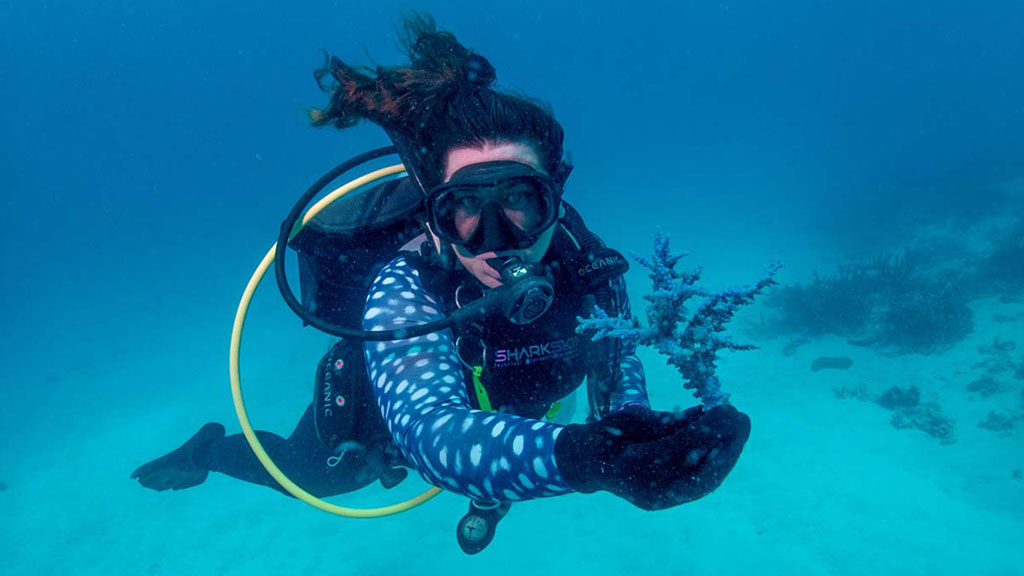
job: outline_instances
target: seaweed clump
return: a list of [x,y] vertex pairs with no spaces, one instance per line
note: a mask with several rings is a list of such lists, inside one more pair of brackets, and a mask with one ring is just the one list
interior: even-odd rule
[[886,254],[867,262],[841,265],[833,276],[824,276],[816,273],[810,284],[784,287],[773,294],[766,303],[782,312],[778,327],[785,332],[797,332],[814,336],[831,334],[846,338],[854,345],[881,345],[901,353],[932,353],[942,351],[964,338],[973,328],[973,319],[966,294],[959,289],[960,279],[948,271],[936,277],[925,273],[923,264],[933,259],[926,252],[909,250],[898,256]]
[[873,304],[868,293],[861,288],[867,279],[864,271],[855,267],[842,265],[833,276],[825,276],[815,272],[812,281],[808,285],[796,284],[785,286],[768,297],[766,303],[783,311],[778,327],[785,332],[798,332],[810,336],[830,334],[849,336],[860,333],[869,321]]
[[1024,210],[1017,212],[1015,222],[1006,229],[993,235],[990,249],[979,258],[975,273],[975,282],[982,292],[1001,294],[1005,300],[1019,301],[1024,290]]
[[921,283],[906,293],[892,295],[880,326],[880,334],[882,341],[904,352],[931,352],[945,350],[968,335],[973,328],[973,318],[965,296],[953,284]]

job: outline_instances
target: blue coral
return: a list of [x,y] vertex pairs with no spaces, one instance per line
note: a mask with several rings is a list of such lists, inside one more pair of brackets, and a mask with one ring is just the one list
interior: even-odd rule
[[[750,286],[711,293],[697,285],[703,270],[677,271],[674,266],[687,254],[675,254],[670,251],[667,237],[659,232],[655,238],[654,254],[651,259],[634,255],[634,259],[649,270],[654,292],[644,297],[649,303],[646,310],[647,328],[634,319],[610,316],[603,310],[597,307],[592,318],[580,318],[577,332],[589,334],[593,340],[604,338],[619,338],[629,344],[651,346],[667,357],[668,363],[676,367],[683,377],[685,388],[694,390],[694,394],[707,408],[727,403],[729,395],[723,392],[715,372],[719,350],[754,350],[754,345],[738,343],[721,334],[738,308],[752,302],[755,296],[776,283],[773,277],[782,265],[774,262],[756,283]],[[691,315],[686,304],[693,298],[705,299]]]

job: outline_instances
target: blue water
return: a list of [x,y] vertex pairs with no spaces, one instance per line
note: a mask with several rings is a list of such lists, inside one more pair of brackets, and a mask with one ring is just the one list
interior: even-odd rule
[[[812,273],[938,237],[957,248],[943,258],[953,268],[982,259],[1024,208],[1024,7],[1020,2],[651,3],[510,1],[482,2],[124,2],[4,2],[0,7],[0,159],[3,280],[0,284],[0,435],[0,565],[4,574],[178,574],[349,573],[431,574],[460,570],[680,574],[1024,573],[1016,547],[1024,536],[1023,423],[1001,435],[975,425],[993,410],[1022,419],[1024,288],[971,293],[974,330],[951,348],[925,355],[852,347],[841,336],[819,336],[787,356],[790,335],[751,328],[739,333],[762,348],[722,363],[723,381],[754,420],[754,436],[732,479],[705,501],[649,515],[605,494],[525,503],[504,522],[495,543],[479,557],[462,556],[452,535],[465,501],[449,494],[407,515],[372,522],[333,518],[270,491],[216,476],[191,491],[157,494],[127,479],[134,466],[175,446],[205,421],[235,422],[227,382],[227,345],[237,298],[293,201],[319,174],[351,155],[387,142],[372,125],[344,132],[309,127],[304,110],[325,102],[312,77],[324,48],[350,62],[402,64],[392,28],[404,9],[421,7],[497,67],[499,85],[548,101],[567,131],[567,148],[576,167],[566,194],[596,231],[621,250],[648,251],[655,230],[665,231],[716,286],[753,280],[772,258],[784,260],[783,285],[809,281]],[[300,327],[268,285],[258,294],[243,366],[259,426],[287,433],[307,401],[313,368],[328,339]],[[918,385],[958,420],[958,441],[948,447],[917,431],[894,429],[879,406],[835,398],[832,388],[860,384],[877,393],[890,385]],[[998,338],[1015,342],[998,377],[1006,389],[990,396],[967,393],[965,386],[986,373],[984,348]],[[658,357],[645,355],[654,403],[666,408],[690,401]],[[849,371],[809,372],[810,361],[825,354],[853,357]],[[648,284],[638,266],[628,278],[636,308]],[[1010,260],[1009,276],[1024,269],[1023,256]],[[392,494],[353,496],[384,504]]]

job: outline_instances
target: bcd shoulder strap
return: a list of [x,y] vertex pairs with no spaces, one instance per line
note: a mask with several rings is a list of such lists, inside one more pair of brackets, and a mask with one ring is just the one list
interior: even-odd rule
[[[599,307],[610,316],[620,315],[627,307],[620,299],[625,296],[612,286],[629,268],[628,261],[617,251],[607,247],[601,239],[587,228],[579,214],[571,205],[563,201],[565,216],[559,221],[574,240],[579,250],[568,259],[573,279],[583,297],[581,315],[585,317],[593,314],[594,307]],[[587,384],[589,411],[587,421],[594,421],[608,414],[611,408],[611,394],[620,386],[621,376],[620,367],[623,353],[621,341],[613,337],[588,342],[587,365]]]

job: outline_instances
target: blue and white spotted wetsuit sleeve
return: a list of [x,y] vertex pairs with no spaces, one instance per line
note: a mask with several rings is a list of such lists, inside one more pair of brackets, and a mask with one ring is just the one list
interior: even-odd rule
[[[646,382],[642,363],[636,354],[635,346],[630,349],[623,350],[623,356],[619,366],[621,373],[621,378],[617,387],[611,395],[611,413],[630,405],[638,405],[650,408],[646,387]],[[612,289],[622,311],[627,319],[632,316],[623,278],[620,276],[611,282]]]
[[[554,442],[563,427],[507,414],[498,414],[471,409],[459,360],[455,354],[452,332],[448,329],[423,336],[395,341],[365,344],[367,368],[378,405],[397,446],[427,482],[478,500],[515,501],[570,493],[554,462]],[[400,257],[389,264],[379,273],[370,290],[363,318],[364,329],[374,331],[406,327],[439,320],[443,315],[438,301],[423,287],[417,270]]]

